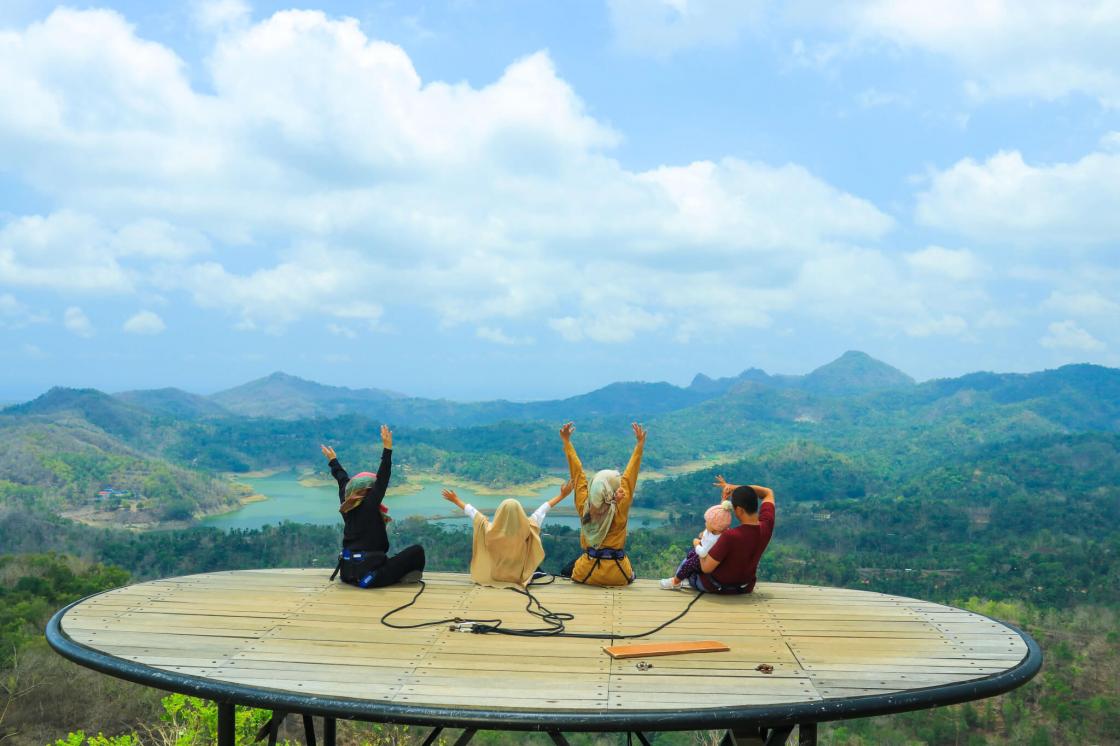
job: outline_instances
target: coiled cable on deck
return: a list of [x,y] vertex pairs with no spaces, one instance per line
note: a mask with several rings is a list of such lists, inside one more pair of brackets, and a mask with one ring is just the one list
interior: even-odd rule
[[[513,586],[509,590],[527,597],[526,612],[539,619],[547,626],[539,628],[504,628],[502,619],[465,619],[458,617],[408,624],[397,624],[388,621],[389,617],[414,605],[426,588],[424,581],[418,581],[421,586],[410,602],[385,613],[380,620],[383,625],[397,629],[414,629],[446,624],[452,625],[452,629],[480,634],[500,634],[510,636],[535,637],[561,637],[608,640],[638,639],[649,636],[664,629],[684,617],[704,594],[699,592],[679,614],[654,628],[645,632],[630,634],[596,633],[578,633],[566,631],[565,623],[575,619],[575,615],[568,612],[554,612],[543,605],[530,589],[535,585],[547,585],[555,582],[555,575],[542,575],[531,580],[524,590]],[[543,577],[550,578],[542,582]]]

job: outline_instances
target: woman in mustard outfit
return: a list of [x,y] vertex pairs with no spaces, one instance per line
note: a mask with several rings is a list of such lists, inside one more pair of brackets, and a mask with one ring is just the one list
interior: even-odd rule
[[576,508],[581,520],[580,543],[584,551],[574,562],[570,576],[573,581],[600,586],[626,586],[634,580],[633,569],[624,549],[627,535],[627,522],[640,467],[646,432],[638,423],[631,424],[637,441],[626,469],[621,475],[617,470],[602,470],[596,473],[589,485],[579,458],[570,440],[575,428],[571,421],[561,428],[560,433],[569,467],[571,481],[574,486]]

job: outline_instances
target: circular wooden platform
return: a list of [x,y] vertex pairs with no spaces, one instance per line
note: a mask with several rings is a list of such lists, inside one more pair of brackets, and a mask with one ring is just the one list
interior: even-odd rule
[[[1023,684],[1039,670],[1042,654],[1029,636],[1005,624],[968,611],[904,597],[835,588],[763,583],[749,596],[704,596],[681,621],[642,641],[722,640],[730,652],[679,655],[640,660],[612,659],[601,650],[609,641],[566,638],[527,638],[454,632],[443,626],[414,630],[391,630],[379,622],[383,613],[412,599],[418,585],[366,591],[329,581],[323,569],[218,572],[141,583],[90,597],[59,611],[48,628],[49,643],[67,658],[118,677],[221,701],[373,721],[518,729],[616,730],[642,727],[660,730],[730,726],[737,723],[815,722],[933,706],[991,696]],[[629,634],[647,630],[679,613],[692,598],[692,592],[665,592],[649,579],[618,589],[587,587],[561,580],[533,591],[547,608],[576,614],[567,631]],[[431,573],[418,603],[393,619],[404,624],[448,617],[501,618],[508,627],[540,627],[524,610],[525,598],[512,591],[476,586],[463,574]],[[774,667],[770,674],[755,669],[760,663]]]

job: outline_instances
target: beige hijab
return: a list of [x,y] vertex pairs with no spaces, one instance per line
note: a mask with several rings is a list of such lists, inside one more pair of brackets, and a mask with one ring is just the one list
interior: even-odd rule
[[485,585],[526,585],[545,557],[545,553],[540,538],[540,527],[526,515],[524,509],[516,499],[507,499],[498,506],[492,523],[479,511],[474,518],[473,551],[471,565],[471,577],[475,582]]
[[589,494],[581,520],[581,529],[590,547],[598,549],[605,540],[617,511],[616,493],[621,485],[621,474],[616,470],[601,470],[594,475],[589,490]]

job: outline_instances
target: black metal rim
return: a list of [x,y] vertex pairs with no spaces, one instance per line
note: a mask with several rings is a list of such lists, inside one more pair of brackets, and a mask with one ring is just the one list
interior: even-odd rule
[[624,712],[576,710],[542,711],[402,705],[373,700],[305,695],[283,690],[244,686],[160,669],[113,656],[72,640],[60,626],[67,611],[101,593],[73,602],[53,615],[46,628],[46,640],[56,652],[79,665],[131,682],[224,703],[346,719],[384,723],[516,731],[658,731],[718,729],[751,726],[777,726],[875,716],[960,703],[999,695],[1025,684],[1039,672],[1043,661],[1042,649],[1031,636],[1014,625],[974,612],[1017,633],[1027,646],[1027,653],[1019,663],[1004,671],[968,681],[891,693],[786,704],[712,708],[684,707],[672,710],[631,710]]

